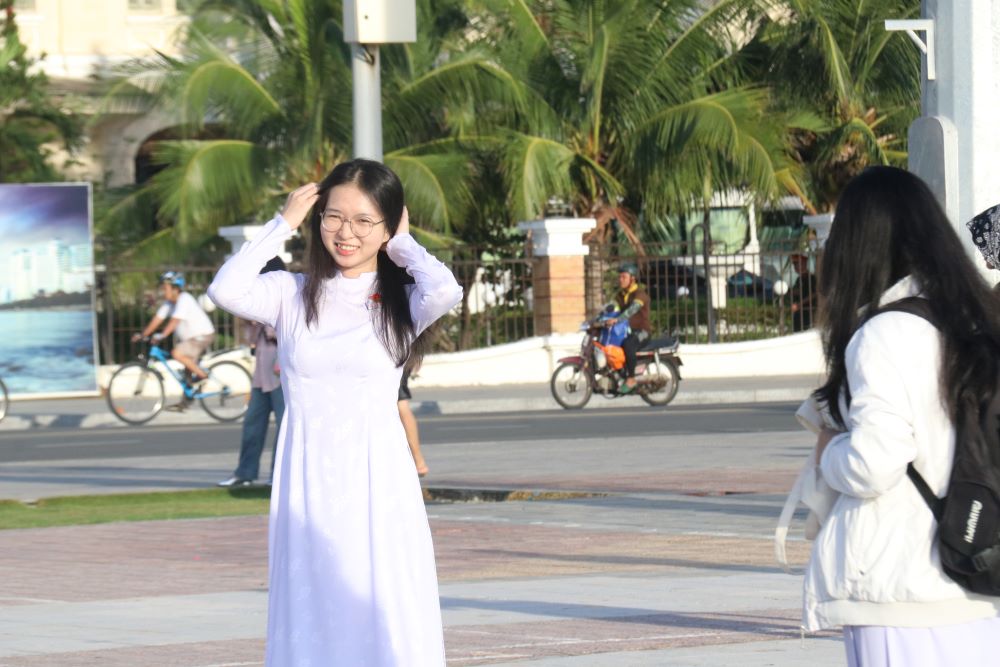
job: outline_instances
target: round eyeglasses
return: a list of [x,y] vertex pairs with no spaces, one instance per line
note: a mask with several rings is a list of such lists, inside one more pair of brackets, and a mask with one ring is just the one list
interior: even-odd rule
[[321,218],[321,227],[326,231],[331,233],[339,231],[345,224],[349,224],[349,230],[357,237],[366,237],[372,232],[375,226],[384,222],[384,220],[373,220],[368,216],[359,216],[353,219],[349,218],[338,213],[325,213]]

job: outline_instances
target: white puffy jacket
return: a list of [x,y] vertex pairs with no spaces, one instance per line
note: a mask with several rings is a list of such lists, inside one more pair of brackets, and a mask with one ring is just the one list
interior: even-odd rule
[[[877,316],[860,328],[850,342],[845,357],[852,399],[849,411],[841,404],[849,431],[831,440],[819,462],[824,480],[841,494],[815,540],[805,577],[803,624],[808,631],[842,625],[870,625],[923,627],[959,623],[1000,614],[1000,599],[972,595],[950,580],[941,570],[935,539],[936,524],[931,513],[905,472],[911,461],[938,496],[944,496],[950,474],[956,436],[939,391],[940,335],[933,325],[918,316],[892,311]],[[919,286],[908,277],[883,294],[880,305],[919,293]]]

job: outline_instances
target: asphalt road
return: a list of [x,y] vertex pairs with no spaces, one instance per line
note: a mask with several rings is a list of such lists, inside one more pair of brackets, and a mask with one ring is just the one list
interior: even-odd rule
[[[676,407],[665,410],[639,409],[614,409],[572,412],[561,411],[508,414],[429,416],[420,419],[422,445],[431,447],[439,443],[491,443],[546,439],[617,438],[663,434],[678,435],[701,433],[746,433],[800,430],[793,417],[796,404],[757,404],[744,406],[702,406]],[[217,425],[176,427],[158,426],[77,430],[56,428],[0,433],[0,463],[98,458],[165,456],[233,452],[239,445],[240,425]]]

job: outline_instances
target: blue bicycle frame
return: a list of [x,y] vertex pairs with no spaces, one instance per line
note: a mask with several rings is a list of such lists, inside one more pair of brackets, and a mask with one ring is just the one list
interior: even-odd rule
[[212,391],[206,392],[196,391],[186,380],[183,373],[177,372],[168,362],[170,358],[164,350],[154,343],[151,343],[149,349],[148,356],[150,361],[154,360],[159,361],[168,372],[181,386],[185,397],[190,400],[203,399],[221,394],[227,395],[231,392],[227,386],[223,386],[222,391]]

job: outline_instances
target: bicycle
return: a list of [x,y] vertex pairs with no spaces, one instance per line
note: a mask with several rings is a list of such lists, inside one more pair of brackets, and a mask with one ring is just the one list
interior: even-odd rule
[[126,423],[136,425],[148,422],[158,415],[165,407],[166,397],[163,374],[152,364],[157,361],[181,385],[183,396],[180,407],[197,399],[205,412],[215,419],[222,422],[236,421],[244,415],[247,409],[252,387],[252,377],[244,366],[234,361],[224,360],[212,363],[205,368],[208,377],[196,388],[179,372],[168,364],[169,355],[154,342],[149,342],[148,352],[140,352],[136,360],[122,365],[112,376],[109,382],[106,395],[109,408],[114,415]]
[[9,396],[7,388],[1,377],[0,379],[0,422],[4,419],[7,413],[9,405]]

